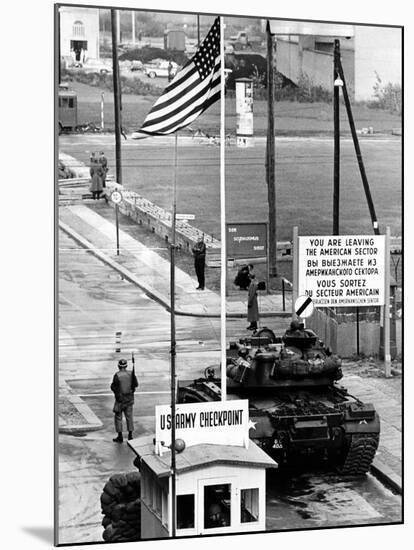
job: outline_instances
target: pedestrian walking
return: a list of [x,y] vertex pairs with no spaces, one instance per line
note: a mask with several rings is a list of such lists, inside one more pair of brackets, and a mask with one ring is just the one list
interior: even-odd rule
[[133,416],[134,393],[138,385],[138,381],[134,371],[127,371],[127,362],[124,358],[118,361],[118,372],[114,375],[110,390],[114,393],[115,399],[115,403],[113,409],[114,414],[115,430],[117,433],[117,437],[113,439],[114,442],[123,443],[122,416],[124,414],[126,421],[128,433],[128,440],[133,439],[133,429],[134,431]]
[[257,329],[257,323],[259,319],[259,313],[257,295],[258,286],[258,282],[256,280],[255,275],[256,274],[252,273],[250,274],[251,280],[248,290],[247,315],[247,319],[250,324],[246,329],[256,331]]
[[198,285],[197,290],[204,290],[205,286],[205,268],[206,250],[206,246],[204,242],[204,235],[202,235],[192,249],[194,257],[194,262],[195,270],[198,281]]

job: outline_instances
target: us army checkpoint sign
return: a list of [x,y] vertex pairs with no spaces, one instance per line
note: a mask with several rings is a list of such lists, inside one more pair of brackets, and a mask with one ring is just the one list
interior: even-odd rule
[[332,307],[384,305],[385,301],[385,235],[371,236],[344,235],[339,236],[299,236],[298,279],[298,294],[310,297],[316,307]]
[[[248,400],[232,400],[227,401],[180,404],[176,404],[175,425],[176,429],[175,437],[184,440],[187,447],[198,444],[217,444],[241,446],[248,446],[249,427],[254,427],[249,423]],[[155,411],[155,434],[156,452],[162,453],[171,443],[171,430],[172,418],[170,405],[158,405]]]

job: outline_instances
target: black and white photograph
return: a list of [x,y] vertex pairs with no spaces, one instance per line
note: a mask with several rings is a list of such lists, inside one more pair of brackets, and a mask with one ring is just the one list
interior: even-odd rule
[[[11,64],[17,82],[5,78],[6,121],[12,120],[4,166],[5,274],[17,290],[17,300],[8,282],[2,284],[8,308],[4,332],[6,413],[14,422],[3,431],[4,446],[7,513],[19,524],[17,531],[4,515],[6,548],[134,543],[153,548],[191,545],[335,548],[407,546],[407,483],[404,432],[410,425],[404,409],[410,405],[403,359],[407,351],[406,256],[408,211],[404,151],[409,72],[404,66],[407,19],[398,3],[371,10],[343,6],[239,4],[229,1],[208,3],[112,0],[55,3],[44,0],[5,16],[4,75]],[[20,185],[11,185],[24,164],[32,174]]]
[[55,544],[122,542],[402,523],[402,327],[403,323],[402,158],[402,27],[340,21],[331,22],[196,12],[182,12],[75,4],[55,4],[55,93],[57,241],[56,481]]

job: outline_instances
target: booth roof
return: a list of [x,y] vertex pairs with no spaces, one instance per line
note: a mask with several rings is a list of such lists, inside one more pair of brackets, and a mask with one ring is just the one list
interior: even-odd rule
[[[248,450],[244,447],[238,446],[207,444],[200,444],[186,447],[184,451],[180,453],[176,453],[176,472],[180,473],[213,465],[226,464],[255,468],[277,468],[277,463],[272,459],[252,441],[250,441]],[[156,455],[152,436],[145,436],[128,442],[129,446],[146,465],[159,477],[165,477],[171,475],[171,454],[169,449],[161,456]]]

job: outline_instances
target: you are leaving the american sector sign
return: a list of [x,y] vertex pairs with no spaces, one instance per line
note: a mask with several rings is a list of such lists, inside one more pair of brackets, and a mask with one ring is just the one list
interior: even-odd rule
[[385,236],[303,236],[299,237],[298,276],[298,295],[308,295],[317,307],[327,307],[384,305],[385,269]]

